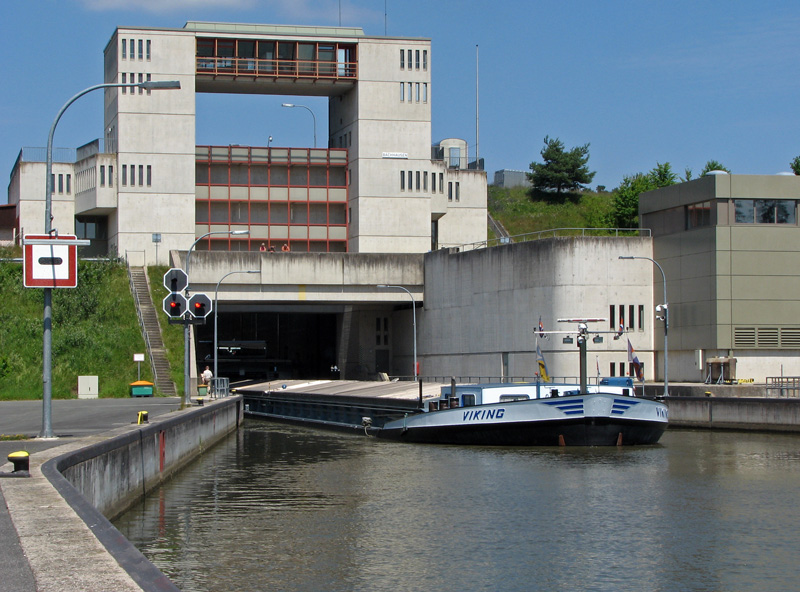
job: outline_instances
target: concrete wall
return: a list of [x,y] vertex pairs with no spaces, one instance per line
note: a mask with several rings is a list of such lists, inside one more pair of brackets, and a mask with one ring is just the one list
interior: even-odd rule
[[[236,274],[227,279],[219,293],[220,300],[289,303],[304,302],[373,303],[407,301],[405,294],[399,296],[397,291],[376,288],[378,284],[392,284],[406,286],[421,302],[423,281],[423,254],[319,253],[304,253],[216,252],[200,251],[191,253],[189,272],[192,292],[205,292],[213,296],[218,281],[231,270],[258,270],[259,274]],[[182,267],[185,253],[172,252],[172,259],[175,265]]]
[[669,410],[669,427],[690,427],[739,429],[800,432],[800,399],[772,399],[697,397],[671,397],[666,400]]
[[[576,328],[574,324],[557,323],[557,318],[596,317],[608,320],[591,324],[591,330],[612,331],[609,315],[610,306],[643,307],[644,326],[640,328],[638,322],[627,334],[645,367],[646,378],[653,379],[653,319],[650,263],[646,261],[620,261],[619,255],[650,256],[650,240],[646,238],[570,237],[540,240],[460,253],[445,251],[431,252],[425,256],[425,305],[417,319],[420,330],[418,349],[424,376],[531,377],[536,371],[536,336],[534,332],[540,316],[546,330],[568,331]],[[577,344],[562,344],[563,335],[553,335],[538,341],[552,376],[575,377],[579,375]],[[589,343],[590,374],[594,377],[597,362],[603,376],[609,375],[609,364],[627,364],[627,338],[615,340],[607,333],[600,344]]]
[[205,407],[195,409],[168,420],[140,427],[128,433],[55,459],[57,469],[90,504],[109,519],[118,515],[144,494],[199,454],[237,428],[243,418],[240,397],[230,397]]
[[[119,28],[105,49],[105,82],[122,82],[123,72],[129,79],[150,75],[153,81],[178,80],[181,84],[181,90],[154,90],[150,94],[136,90],[110,89],[106,91],[105,118],[105,144],[110,151],[117,152],[115,185],[117,189],[117,216],[109,220],[109,248],[121,254],[139,252],[147,264],[155,261],[156,245],[152,240],[152,233],[160,233],[162,242],[157,246],[162,262],[170,249],[188,246],[194,240],[195,178],[195,34],[187,31]],[[132,57],[129,49],[123,59],[121,48],[123,40],[138,46],[139,41],[150,46],[150,58]],[[141,182],[139,167],[145,172],[150,167],[151,184]],[[131,184],[131,170],[135,166],[136,182]]]

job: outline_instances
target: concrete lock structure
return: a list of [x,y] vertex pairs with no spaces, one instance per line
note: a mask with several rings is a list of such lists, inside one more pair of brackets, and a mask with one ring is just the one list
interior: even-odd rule
[[[431,44],[429,39],[366,36],[360,28],[275,26],[190,22],[181,29],[117,28],[105,49],[105,82],[121,83],[168,79],[181,81],[181,90],[157,93],[125,86],[105,90],[104,137],[54,158],[53,225],[62,233],[73,232],[92,239],[93,254],[118,253],[135,265],[166,264],[171,250],[185,249],[194,239],[210,231],[249,229],[249,235],[241,239],[218,235],[199,245],[197,249],[257,251],[262,243],[278,250],[285,244],[294,252],[422,253],[437,247],[486,240],[486,174],[468,163],[467,143],[450,138],[431,146]],[[328,96],[327,147],[195,146],[195,93]],[[44,208],[43,174],[36,150],[23,149],[12,173],[8,202],[15,205],[18,226],[28,233],[41,231]]]
[[[181,89],[155,93],[131,86],[105,90],[104,136],[74,150],[55,151],[52,205],[55,229],[93,241],[82,255],[121,255],[132,268],[157,264],[184,268],[193,242],[208,234],[191,254],[191,293],[211,293],[228,273],[247,270],[222,286],[213,314],[219,316],[219,340],[215,351],[210,326],[193,326],[193,373],[218,358],[220,376],[241,379],[414,377],[417,358],[422,377],[532,378],[537,368],[535,325],[540,317],[548,330],[563,330],[557,318],[581,316],[607,319],[594,328],[610,333],[589,345],[600,376],[632,375],[626,346],[629,338],[649,380],[664,380],[663,324],[654,311],[667,293],[670,323],[669,380],[704,382],[711,359],[715,377],[755,379],[800,375],[799,286],[793,263],[800,246],[796,209],[800,196],[800,180],[793,176],[713,175],[640,196],[640,236],[543,233],[522,244],[506,239],[487,248],[487,179],[480,162],[470,162],[468,143],[455,137],[432,142],[433,56],[430,39],[368,36],[359,28],[188,22],[182,29],[118,27],[105,48],[105,82],[133,84],[149,80],[179,80]],[[314,147],[196,146],[196,93],[259,94],[328,97],[328,128],[321,134],[325,147]],[[38,150],[24,148],[13,168],[7,197],[15,215],[11,235],[43,231],[44,157]],[[538,341],[552,377],[577,377],[577,348],[558,337]],[[620,257],[653,260],[663,264],[667,287],[649,261],[620,261]],[[625,335],[616,340],[610,335],[622,325]]]

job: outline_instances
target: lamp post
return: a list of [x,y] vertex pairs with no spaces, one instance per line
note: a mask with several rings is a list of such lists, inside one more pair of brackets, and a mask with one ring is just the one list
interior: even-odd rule
[[[46,153],[46,171],[45,222],[44,227],[45,233],[49,235],[53,232],[52,223],[52,194],[53,190],[52,177],[52,162],[53,142],[56,126],[67,108],[79,98],[88,93],[99,89],[125,87],[136,87],[148,90],[165,89],[181,89],[180,81],[148,81],[135,84],[109,83],[94,85],[83,90],[72,97],[61,107],[53,122],[49,131]],[[43,351],[43,420],[39,438],[53,438],[51,410],[52,392],[52,288],[44,288]]]
[[[187,311],[184,316],[184,403],[188,406],[191,402],[191,390],[190,383],[191,379],[190,372],[191,365],[190,344],[190,327],[188,313]],[[187,283],[184,294],[188,303],[189,295],[189,287],[190,281],[189,277],[190,257],[193,249],[201,240],[211,235],[219,234],[234,235],[238,235],[249,234],[249,230],[233,230],[231,231],[214,231],[206,233],[195,240],[187,252],[185,272],[187,276]]]
[[213,310],[214,312],[214,338],[213,342],[214,352],[214,371],[213,369],[214,378],[218,378],[218,324],[217,320],[219,315],[218,300],[218,293],[220,285],[224,279],[233,274],[254,274],[260,272],[257,270],[236,270],[227,273],[217,283],[215,290]]
[[619,259],[627,260],[640,259],[647,260],[651,262],[658,268],[662,275],[663,291],[663,304],[656,306],[656,312],[663,312],[663,317],[658,316],[656,317],[664,321],[664,386],[663,397],[669,397],[668,366],[668,343],[669,309],[667,299],[667,287],[665,274],[660,264],[652,258],[641,256],[619,256]]
[[412,303],[413,340],[413,348],[414,380],[418,381],[417,345],[416,317],[415,312],[415,301],[412,293],[404,287],[396,285],[388,285],[382,284],[377,286],[378,288],[397,289],[404,291],[408,294],[411,299]]
[[282,107],[293,108],[303,108],[307,110],[311,113],[313,119],[314,141],[314,148],[318,147],[317,146],[316,125],[316,119],[313,111],[308,107],[304,105],[301,105],[289,103],[282,103]]

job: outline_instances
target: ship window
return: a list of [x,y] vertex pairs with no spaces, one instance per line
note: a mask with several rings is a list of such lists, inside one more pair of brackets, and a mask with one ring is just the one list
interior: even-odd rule
[[476,402],[476,398],[474,394],[464,394],[462,396],[461,403],[462,407],[475,406]]
[[529,400],[529,396],[525,394],[513,394],[509,395],[500,395],[499,401],[502,403],[505,402],[513,402],[520,401]]

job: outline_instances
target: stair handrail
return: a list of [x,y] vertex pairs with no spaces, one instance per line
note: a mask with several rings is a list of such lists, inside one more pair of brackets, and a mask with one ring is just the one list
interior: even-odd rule
[[[139,296],[134,284],[131,269],[132,266],[127,261],[127,270],[131,292],[134,296],[135,306],[140,327],[145,343],[152,374],[154,379],[154,383],[158,384],[161,382],[152,352],[152,348],[143,318]],[[149,291],[149,281],[147,275],[146,267],[143,267],[146,284]]]

